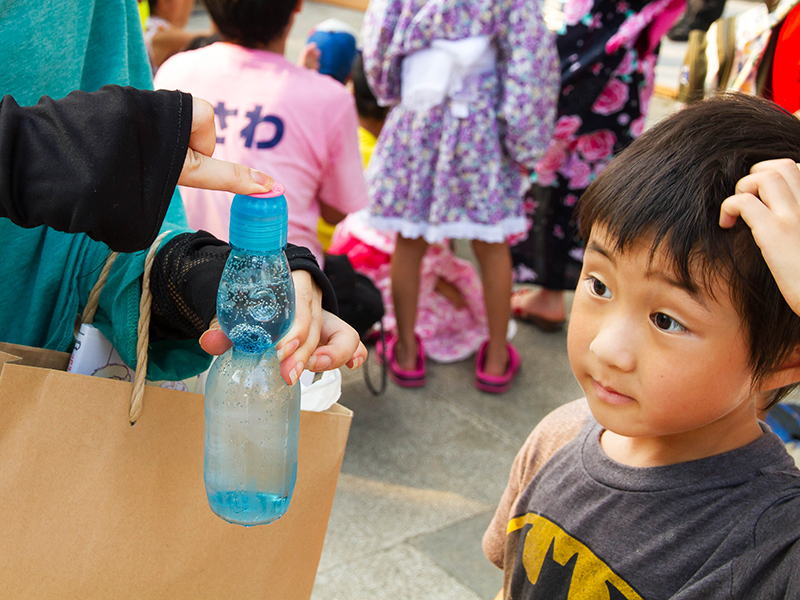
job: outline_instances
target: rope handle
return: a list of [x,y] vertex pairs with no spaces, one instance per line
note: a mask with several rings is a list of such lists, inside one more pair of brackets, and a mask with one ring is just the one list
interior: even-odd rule
[[109,255],[96,283],[93,287],[90,293],[81,318],[81,323],[90,324],[92,323],[99,304],[99,296],[106,282],[112,267],[119,254],[118,252],[112,252]]
[[[137,351],[135,375],[129,413],[129,420],[132,425],[137,421],[142,411],[146,377],[149,340],[149,329],[151,314],[151,306],[152,296],[150,288],[150,275],[155,256],[159,248],[161,241],[172,231],[165,231],[158,236],[150,247],[146,256],[142,278],[142,291],[139,308],[140,312],[137,330]],[[81,318],[82,323],[91,324],[95,315],[99,302],[99,296],[107,280],[112,266],[118,256],[118,252],[112,252],[107,259],[98,279],[91,291]]]

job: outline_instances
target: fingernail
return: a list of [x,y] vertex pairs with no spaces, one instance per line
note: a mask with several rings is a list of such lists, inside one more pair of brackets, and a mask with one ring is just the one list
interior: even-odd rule
[[316,371],[323,371],[329,368],[332,364],[332,360],[329,356],[325,355],[318,356],[314,356],[310,357],[308,366],[309,370]]
[[351,370],[354,370],[360,367],[363,363],[363,359],[362,358],[358,358],[353,361],[352,365]]
[[262,172],[252,169],[251,170],[251,175],[254,181],[265,188],[267,191],[271,190],[274,182],[273,178]]
[[282,362],[285,358],[289,356],[296,351],[299,346],[299,340],[296,339],[289,342],[276,351],[279,362]]
[[304,368],[303,362],[298,362],[295,367],[290,374],[291,385],[293,386],[297,383],[298,379]]

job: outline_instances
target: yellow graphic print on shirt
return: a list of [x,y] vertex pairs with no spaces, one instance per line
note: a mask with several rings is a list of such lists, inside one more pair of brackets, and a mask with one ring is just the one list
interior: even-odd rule
[[[562,597],[566,600],[643,600],[641,596],[626,582],[613,571],[585,545],[571,536],[557,525],[544,517],[530,513],[511,520],[508,525],[507,534],[519,531],[518,549],[522,545],[522,561],[530,586],[524,585],[534,597]],[[556,592],[556,587],[561,592],[551,596],[548,592]],[[522,597],[528,596],[523,592]]]

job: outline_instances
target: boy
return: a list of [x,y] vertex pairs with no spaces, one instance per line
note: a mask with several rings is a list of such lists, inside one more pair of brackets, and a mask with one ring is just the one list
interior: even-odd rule
[[[358,123],[353,97],[344,86],[332,78],[290,63],[283,55],[294,17],[302,8],[302,0],[205,0],[206,7],[224,41],[172,57],[159,69],[155,81],[156,87],[182,90],[207,99],[214,105],[217,118],[217,144],[213,157],[245,164],[271,174],[285,187],[289,213],[288,242],[311,248],[321,265],[323,261],[322,246],[316,232],[320,215],[329,223],[338,223],[347,214],[367,206],[368,200],[356,135]],[[227,241],[231,194],[181,188],[190,228],[204,229]]]
[[504,570],[504,598],[796,598],[800,588],[800,473],[779,439],[760,423],[757,415],[787,394],[800,379],[800,319],[785,302],[746,223],[732,223],[744,202],[720,215],[722,202],[757,162],[785,157],[800,161],[800,122],[770,102],[747,96],[728,96],[698,103],[661,122],[624,151],[590,187],[579,202],[580,231],[586,243],[582,274],[574,298],[568,336],[569,362],[587,397],[555,410],[536,427],[515,460],[509,483],[482,544],[487,557]]

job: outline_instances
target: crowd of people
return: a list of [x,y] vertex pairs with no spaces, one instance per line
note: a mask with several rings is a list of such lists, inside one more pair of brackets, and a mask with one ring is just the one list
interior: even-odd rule
[[[800,226],[800,121],[770,100],[739,94],[699,101],[644,132],[660,41],[680,18],[686,0],[570,0],[540,4],[516,0],[386,0],[369,3],[356,52],[356,33],[326,23],[294,64],[285,58],[286,44],[303,0],[203,0],[214,29],[201,39],[183,32],[193,1],[149,0],[145,22],[132,1],[70,0],[38,4],[24,0],[0,21],[0,46],[15,56],[1,74],[0,228],[11,247],[0,273],[18,285],[0,292],[3,341],[64,351],[73,343],[74,322],[110,249],[122,251],[102,294],[95,322],[127,362],[133,364],[144,248],[169,229],[154,262],[150,371],[158,379],[181,379],[199,372],[230,343],[215,326],[214,300],[226,257],[231,194],[270,191],[274,178],[285,186],[289,212],[289,256],[299,300],[295,324],[278,345],[284,379],[293,386],[304,369],[358,368],[367,352],[357,333],[337,317],[337,298],[324,272],[326,252],[345,255],[382,290],[389,336],[376,351],[396,386],[424,387],[428,357],[447,362],[476,354],[474,386],[492,395],[509,391],[525,359],[509,341],[510,315],[550,333],[568,325],[570,366],[587,397],[558,409],[539,424],[520,451],[484,544],[485,554],[505,572],[503,598],[555,597],[559,588],[622,598],[788,598],[800,588],[800,471],[761,419],[800,382],[800,271],[796,264]],[[571,585],[546,572],[549,558],[568,547],[577,557]],[[452,240],[470,240],[478,268],[453,254]],[[38,26],[41,10],[63,26],[55,37]],[[664,530],[693,541],[688,549],[668,543]],[[563,295],[576,290],[569,318]]]

